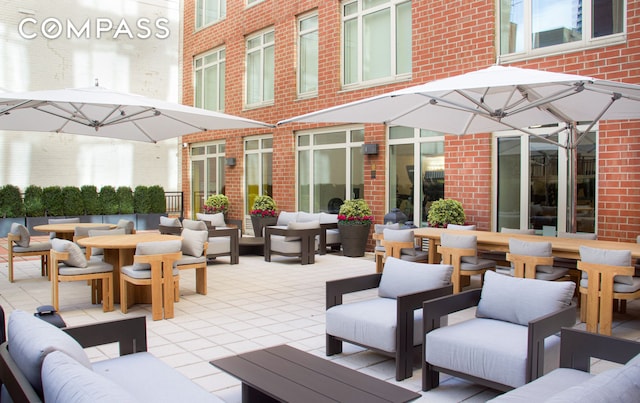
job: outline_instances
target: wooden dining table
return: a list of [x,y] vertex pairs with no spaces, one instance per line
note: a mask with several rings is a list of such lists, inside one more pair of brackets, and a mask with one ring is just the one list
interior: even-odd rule
[[571,238],[564,238],[545,236],[502,233],[485,231],[455,230],[450,230],[443,228],[416,228],[413,235],[420,240],[428,240],[429,244],[429,263],[437,263],[437,247],[440,243],[440,237],[443,232],[460,234],[461,235],[475,235],[477,238],[477,246],[478,250],[494,251],[505,252],[509,252],[509,239],[514,238],[525,241],[536,242],[550,242],[552,246],[552,253],[554,257],[574,259],[579,260],[580,256],[579,250],[580,246],[586,246],[594,248],[617,250],[630,250],[634,259],[640,258],[640,244],[636,243],[581,239]]
[[[146,233],[141,233],[121,235],[108,235],[82,238],[76,242],[83,247],[100,248],[104,249],[104,261],[112,265],[114,269],[113,275],[114,303],[120,303],[120,271],[121,267],[133,264],[134,253],[139,242],[153,242],[177,240],[181,240],[182,236],[172,235],[166,235],[152,232]],[[137,289],[134,297],[134,301],[144,303],[150,303],[150,293],[147,287]]]
[[34,226],[33,229],[36,231],[54,233],[56,234],[55,237],[63,239],[72,240],[75,232],[76,227],[83,227],[87,228],[98,227],[105,227],[114,228],[117,226],[114,224],[102,223],[59,223],[55,224],[46,224]]

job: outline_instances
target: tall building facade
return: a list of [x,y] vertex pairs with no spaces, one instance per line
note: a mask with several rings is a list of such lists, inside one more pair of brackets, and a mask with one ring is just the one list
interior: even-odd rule
[[[183,103],[273,123],[289,117],[497,64],[593,76],[597,78],[640,84],[640,8],[639,2],[619,0],[477,0],[473,1],[337,0],[328,1],[228,0],[186,0],[183,8]],[[190,215],[200,210],[208,194],[223,193],[230,197],[232,218],[247,218],[254,196],[267,193],[275,198],[281,211],[334,211],[343,199],[363,198],[371,205],[377,223],[393,208],[400,208],[418,227],[426,225],[430,203],[445,196],[462,202],[468,221],[482,230],[498,230],[503,227],[567,230],[598,233],[600,239],[633,241],[640,232],[640,121],[601,121],[583,138],[578,149],[575,224],[569,216],[567,157],[565,149],[513,131],[457,136],[405,127],[370,124],[286,124],[271,129],[200,133],[182,138],[182,185]],[[563,143],[566,132],[548,126],[529,129]],[[363,145],[374,145],[371,152],[363,153]]]

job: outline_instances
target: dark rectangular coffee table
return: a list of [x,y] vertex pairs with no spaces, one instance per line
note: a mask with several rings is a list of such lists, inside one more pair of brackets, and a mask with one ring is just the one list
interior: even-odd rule
[[244,255],[251,254],[263,256],[264,254],[264,237],[246,237],[244,236],[239,238],[239,251],[240,255]]
[[341,402],[406,402],[419,398],[420,394],[351,369],[286,345],[280,345],[211,361],[211,364],[227,372],[242,381],[242,402],[248,402]]

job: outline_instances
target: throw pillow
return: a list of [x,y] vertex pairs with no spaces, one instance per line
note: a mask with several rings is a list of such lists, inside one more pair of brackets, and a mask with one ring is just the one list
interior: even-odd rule
[[51,240],[51,244],[53,249],[58,252],[68,252],[69,256],[68,259],[62,261],[65,265],[70,266],[84,268],[88,267],[88,263],[84,253],[82,251],[78,245],[70,241],[56,238]]
[[203,230],[208,231],[207,225],[206,225],[205,221],[197,220],[184,219],[182,224],[184,229],[199,230]]
[[164,226],[176,227],[180,227],[182,226],[179,219],[177,218],[171,218],[163,216],[161,216],[160,219],[160,224]]
[[208,237],[208,231],[196,230],[184,229],[182,233],[182,250],[181,248],[183,254],[195,257],[201,257],[204,249],[204,245],[207,241]]
[[387,257],[378,290],[379,297],[396,299],[399,296],[437,288],[449,285],[451,282],[451,277],[453,270],[453,266],[449,265],[417,263],[394,258],[392,257]]
[[30,234],[28,230],[24,225],[17,223],[12,223],[11,225],[10,232],[15,235],[19,235],[20,239],[14,242],[17,246],[24,247],[28,247],[30,243]]
[[137,400],[120,386],[111,380],[85,367],[61,351],[53,351],[44,358],[41,371],[44,397],[44,401],[49,403],[84,402],[133,402]]
[[488,271],[486,271],[480,299],[476,312],[476,317],[500,320],[527,326],[530,321],[553,312],[570,305],[576,284],[570,281],[559,282],[530,279],[516,278]]
[[[396,230],[387,228],[383,230],[383,237],[385,241],[403,242],[412,243],[412,245],[415,241],[414,232],[413,230]],[[402,248],[401,253],[407,255],[414,256],[416,255],[416,251],[414,247],[409,248]]]
[[117,222],[116,227],[119,228],[124,228],[126,234],[132,234],[134,229],[134,222],[130,220],[122,219],[121,219]]
[[8,338],[8,349],[11,356],[19,368],[37,392],[42,393],[41,369],[44,358],[53,351],[62,351],[87,368],[91,368],[91,364],[81,345],[76,340],[60,329],[30,314],[20,310],[15,310],[10,315],[7,328]]

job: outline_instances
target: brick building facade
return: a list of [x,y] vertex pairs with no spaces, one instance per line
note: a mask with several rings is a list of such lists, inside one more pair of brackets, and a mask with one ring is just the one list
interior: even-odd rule
[[[224,112],[272,123],[297,115],[402,88],[487,67],[497,62],[506,65],[593,76],[597,78],[640,84],[640,3],[632,1],[611,3],[623,5],[626,24],[621,34],[608,41],[587,41],[583,46],[561,51],[531,52],[524,55],[502,55],[498,44],[500,1],[481,0],[471,1],[411,1],[411,75],[372,85],[346,86],[342,84],[342,13],[345,2],[311,0],[289,1],[267,0],[261,1],[227,0],[225,17],[212,24],[196,29],[196,5],[203,2],[189,1],[184,2],[183,83],[183,103],[194,103],[194,61],[197,56],[224,45],[226,57]],[[640,121],[622,122],[607,121],[599,124],[597,138],[597,183],[594,207],[595,226],[599,239],[633,241],[640,232]],[[183,142],[190,146],[182,149],[182,180],[186,206],[192,206],[192,169],[188,151],[201,142],[224,140],[225,156],[236,158],[236,165],[225,167],[225,193],[231,200],[230,216],[240,218],[246,215],[244,140],[247,136],[268,135],[273,137],[272,178],[272,194],[280,210],[298,211],[298,175],[296,133],[301,130],[311,130],[322,126],[295,123],[260,131],[253,130],[211,132],[183,137]],[[469,223],[476,224],[480,230],[497,230],[495,198],[495,145],[492,133],[457,137],[444,135],[444,196],[462,201]],[[275,48],[273,101],[258,107],[245,106],[246,80],[246,38],[266,28],[273,29]],[[388,129],[384,125],[368,125],[364,127],[364,142],[378,144],[378,155],[363,155],[364,191],[361,197],[368,201],[378,223],[390,208],[389,147]],[[310,12],[316,12],[318,45],[317,93],[310,97],[300,97],[297,90],[297,17]]]

